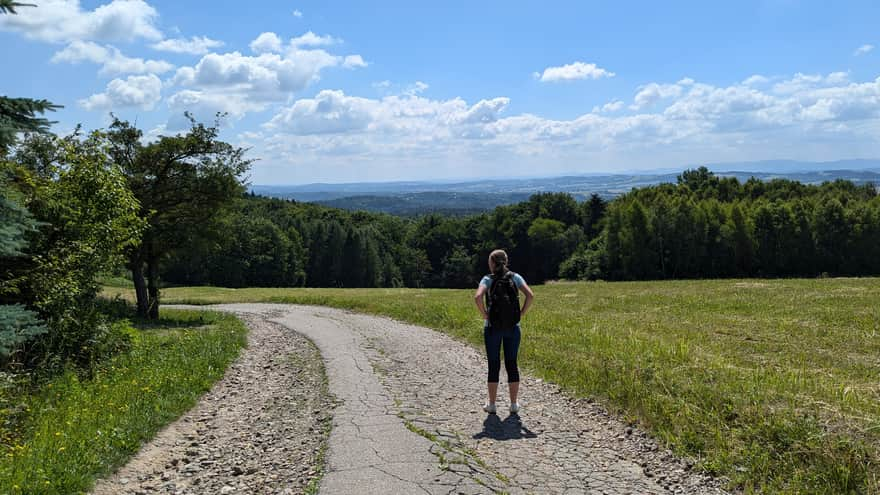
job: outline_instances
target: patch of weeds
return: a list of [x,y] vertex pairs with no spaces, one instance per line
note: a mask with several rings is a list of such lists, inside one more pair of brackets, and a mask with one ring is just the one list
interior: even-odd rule
[[[314,464],[313,468],[316,473],[315,477],[310,480],[304,490],[305,495],[315,495],[319,492],[320,483],[325,474],[326,460],[326,455],[329,448],[329,436],[332,429],[333,418],[332,415],[328,415],[321,420],[321,425],[320,429],[321,437],[320,445],[314,459]],[[318,358],[317,362],[320,374],[320,395],[325,398],[332,404],[331,408],[335,408],[339,402],[337,398],[329,392],[329,382],[323,362],[320,357],[320,352],[314,344],[309,339],[308,344]],[[300,358],[301,362],[304,362],[304,358]]]
[[408,420],[405,420],[405,426],[411,431],[435,443],[438,443],[436,435],[429,432],[417,426],[412,422]]
[[[169,311],[170,317],[157,324],[130,329],[132,339],[130,349],[103,362],[86,378],[70,370],[50,380],[37,391],[21,397],[26,412],[13,443],[0,445],[0,493],[54,494],[83,492],[90,489],[95,479],[105,475],[122,465],[163,427],[191,408],[202,394],[223,376],[225,369],[238,355],[245,343],[247,328],[232,315]],[[193,327],[210,323],[210,328],[193,331]]]

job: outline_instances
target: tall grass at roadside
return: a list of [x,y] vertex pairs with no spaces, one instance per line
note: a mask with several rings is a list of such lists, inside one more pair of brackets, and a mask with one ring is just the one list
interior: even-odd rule
[[22,429],[7,434],[0,446],[0,494],[57,494],[78,493],[89,489],[96,478],[108,474],[121,465],[162,427],[193,406],[197,400],[223,373],[245,343],[246,330],[243,324],[232,316],[209,312],[163,311],[163,320],[130,329],[132,340],[131,350],[100,364],[90,379],[81,379],[72,370],[44,384],[39,392],[21,399],[27,409]]
[[[574,395],[596,397],[632,421],[637,421],[678,452],[697,457],[702,469],[731,478],[731,484],[748,492],[803,493],[880,493],[880,279],[824,279],[820,280],[738,280],[617,283],[557,283],[536,288],[536,309],[524,319],[521,362],[539,376],[559,384]],[[478,347],[482,346],[479,320],[469,290],[367,289],[257,289],[175,288],[164,291],[165,302],[208,304],[224,302],[275,302],[326,305],[388,316],[441,330]]]

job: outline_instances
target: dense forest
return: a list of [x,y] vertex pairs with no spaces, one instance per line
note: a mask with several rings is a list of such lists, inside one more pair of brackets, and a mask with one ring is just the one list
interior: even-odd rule
[[847,180],[808,186],[791,180],[759,181],[717,177],[705,168],[683,172],[675,183],[639,188],[608,202],[596,195],[581,203],[566,193],[540,193],[519,204],[497,207],[491,212],[458,218],[431,214],[416,218],[403,218],[382,214],[339,210],[307,203],[245,195],[223,217],[222,234],[176,250],[162,266],[161,278],[167,283],[184,285],[358,287],[472,287],[487,270],[485,257],[496,246],[509,250],[512,268],[534,283],[556,278],[624,280],[688,278],[847,275],[874,275],[880,273],[880,200],[873,184],[857,186]]

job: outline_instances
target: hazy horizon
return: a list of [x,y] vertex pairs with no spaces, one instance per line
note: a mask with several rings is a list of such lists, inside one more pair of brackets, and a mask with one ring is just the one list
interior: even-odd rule
[[[811,172],[841,170],[861,170],[880,171],[880,158],[854,158],[829,161],[765,160],[749,162],[730,162],[711,164],[693,164],[675,168],[634,169],[615,171],[578,172],[572,171],[549,174],[505,176],[483,176],[415,179],[402,178],[388,180],[344,181],[324,181],[277,183],[270,183],[250,181],[252,186],[281,187],[294,187],[326,184],[331,185],[379,184],[408,183],[429,184],[433,183],[442,184],[469,182],[515,180],[546,179],[565,177],[651,175],[662,175],[679,173],[685,170],[706,166],[714,173],[747,172],[775,174],[773,173]],[[793,166],[782,168],[758,169],[758,165],[767,163],[785,163]],[[864,162],[859,166],[853,167],[851,162]]]
[[136,123],[151,138],[185,128],[184,110],[209,123],[216,112],[228,112],[221,138],[251,150],[253,182],[284,184],[562,175],[687,168],[693,164],[765,160],[830,161],[857,156],[880,157],[880,55],[875,50],[880,3],[863,0],[841,3],[777,0],[746,0],[732,4],[689,1],[672,3],[624,1],[611,4],[558,1],[538,6],[524,2],[449,2],[414,5],[404,1],[338,2],[266,0],[243,10],[238,2],[173,2],[169,0],[47,0],[0,18],[1,64],[16,69],[4,75],[4,91],[11,95],[47,99],[64,107],[48,117],[59,122],[52,129],[62,135],[81,122],[86,130],[107,126],[110,112]]

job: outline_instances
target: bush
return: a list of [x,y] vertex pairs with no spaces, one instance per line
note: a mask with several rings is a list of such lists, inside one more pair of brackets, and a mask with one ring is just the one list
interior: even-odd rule
[[[121,172],[107,157],[105,138],[98,132],[83,139],[77,135],[66,138],[35,136],[26,139],[16,151],[15,161],[2,163],[1,188],[7,200],[0,216],[17,218],[22,227],[5,233],[0,256],[4,257],[4,268],[0,276],[0,324],[0,365],[5,370],[40,367],[42,371],[60,370],[69,362],[87,369],[96,361],[125,346],[125,340],[100,313],[96,300],[100,287],[97,277],[120,264],[126,250],[137,244],[144,222],[137,217],[140,206],[129,189]],[[24,211],[15,210],[16,205],[23,207]]]

